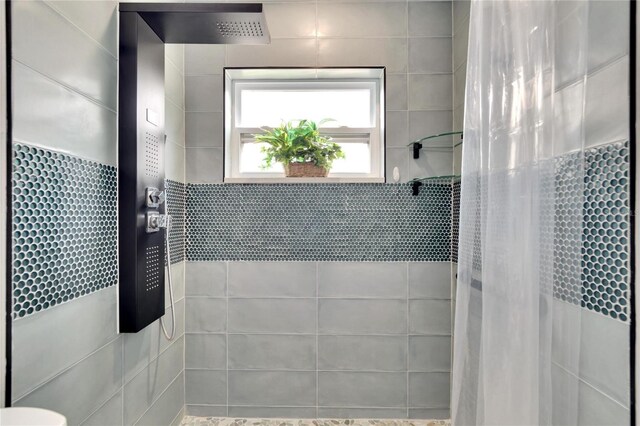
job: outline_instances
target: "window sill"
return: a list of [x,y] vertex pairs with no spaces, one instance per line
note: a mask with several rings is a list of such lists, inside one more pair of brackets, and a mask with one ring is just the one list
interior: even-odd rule
[[239,183],[264,184],[276,184],[285,183],[289,184],[312,183],[316,184],[355,183],[385,183],[385,178],[375,178],[363,177],[359,178],[339,177],[311,178],[288,178],[284,177],[244,178],[235,178],[229,177],[224,179],[224,183],[230,183],[228,184]]

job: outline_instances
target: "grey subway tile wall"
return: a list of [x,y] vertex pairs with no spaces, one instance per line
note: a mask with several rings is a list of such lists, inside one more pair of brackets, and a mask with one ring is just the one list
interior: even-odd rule
[[248,297],[316,297],[316,267],[314,263],[275,263],[241,262],[230,262],[228,269],[228,296],[237,298]]
[[187,296],[203,296],[222,297],[226,296],[226,288],[227,266],[225,262],[186,262],[186,292]]
[[[453,107],[449,121],[453,130],[462,132],[464,125],[464,97],[466,81],[466,61],[468,50],[469,34],[470,0],[452,0],[452,70],[454,74],[452,90],[452,99]],[[455,316],[455,295],[456,289],[455,282],[457,277],[458,242],[460,203],[460,179],[454,179],[452,186],[452,220],[451,231],[452,235],[451,242],[451,280],[452,284],[451,293],[452,302],[451,312],[452,336],[454,332],[453,327]],[[462,145],[454,147],[452,158],[452,175],[461,176],[462,154]],[[421,116],[417,116],[416,120],[419,124]],[[413,412],[414,416],[423,413],[421,412]]]
[[601,144],[628,140],[629,105],[629,95],[626,84],[620,84],[620,82],[627,82],[629,77],[628,54],[610,63],[604,65],[588,76],[587,81],[585,113],[584,119],[585,146],[596,146]]
[[[187,413],[192,415],[271,416],[295,417],[303,414],[307,417],[342,416],[352,417],[407,418],[416,410],[427,407],[444,419],[449,407],[440,400],[424,400],[417,396],[410,400],[407,393],[409,381],[414,373],[450,374],[450,312],[446,309],[450,302],[441,289],[448,288],[451,278],[442,271],[450,270],[450,262],[335,262],[313,261],[304,262],[242,261],[188,261],[186,269],[195,275],[186,284],[195,283],[195,295],[187,296],[188,304],[214,299],[215,307],[197,308],[188,313],[199,326],[187,331]],[[422,302],[434,302],[446,307],[440,314],[445,318],[432,320],[437,324],[444,323],[449,329],[418,327],[425,322],[420,317],[412,334],[407,330],[414,322],[409,313],[409,305]],[[229,402],[220,399],[205,401],[200,395],[202,389],[213,393],[217,392],[228,392]],[[434,379],[432,393],[449,393],[449,385]],[[424,290],[423,282],[437,290],[433,293]],[[208,383],[203,377],[215,377],[215,383]],[[409,293],[412,287],[419,288],[422,292]],[[202,294],[216,294],[215,299]],[[226,373],[230,379],[223,383]]]
[[[172,272],[176,298],[176,340],[167,342],[157,322],[137,334],[117,334],[116,196],[117,120],[117,2],[32,1],[12,3],[13,35],[12,53],[13,91],[14,206],[25,205],[24,214],[18,209],[13,219],[15,264],[13,285],[16,293],[13,324],[13,405],[48,408],[66,415],[69,425],[176,424],[184,413],[184,332],[185,328],[184,241],[185,180],[184,155],[185,136],[183,46],[173,46],[166,49],[166,150],[169,208],[174,220],[170,246],[174,253]],[[35,211],[42,211],[42,218],[27,211],[29,200],[35,200]],[[33,233],[25,240],[20,232]],[[170,322],[169,308],[164,317]],[[41,278],[36,271],[46,272]],[[26,291],[32,285],[33,293]]]
[[[318,339],[318,370],[339,370],[356,371],[360,370],[371,371],[407,371],[407,344],[405,336],[353,335],[344,336],[336,335],[320,335]],[[343,350],[348,346],[349,350]]]
[[[406,410],[402,409],[392,408],[340,408],[333,407],[331,408],[318,408],[318,418],[365,418],[372,417],[378,419],[398,419],[406,416]],[[449,414],[448,410],[445,410],[437,416],[423,417],[431,419],[436,418],[446,418]]]
[[409,294],[411,298],[449,299],[451,296],[451,291],[449,279],[451,274],[450,265],[445,261],[440,263],[410,263],[408,268]]
[[[63,371],[80,361],[97,349],[104,346],[116,338],[117,309],[116,304],[116,290],[113,286],[73,301],[74,309],[65,309],[69,304],[63,304],[34,315],[28,316],[13,323],[13,353],[20,355],[14,358],[13,368],[14,376],[12,394],[14,398],[20,398],[55,376],[58,372]],[[45,351],[47,355],[47,363],[40,362]],[[77,321],[81,317],[84,321]]]
[[423,336],[415,335],[409,337],[409,347],[408,362],[411,370],[419,372],[447,372],[451,370],[451,337],[446,335],[442,336]]
[[268,298],[262,299],[244,298],[242,299],[229,299],[228,306],[228,328],[229,332],[248,333],[311,333],[315,331],[316,323],[315,309],[316,303],[315,299],[307,298]]
[[188,369],[186,372],[185,383],[186,399],[196,404],[225,404],[227,400],[227,373],[224,371],[193,369]]
[[184,372],[181,372],[173,381],[154,403],[135,424],[142,426],[154,426],[164,424],[168,424],[172,425],[180,423],[183,411],[183,404],[185,391]]
[[[184,337],[180,337],[177,341],[155,359],[151,362],[130,381],[124,387],[124,424],[132,424],[144,414],[149,406],[160,396],[173,380],[183,372],[183,360]],[[149,390],[149,383],[153,383],[156,385]]]
[[411,37],[450,37],[452,34],[452,4],[449,2],[428,1],[424,2],[416,1],[410,1],[408,5],[408,32]]
[[204,298],[188,298],[186,302],[186,310],[185,323],[187,332],[223,332],[226,328],[226,320],[227,314],[226,303],[224,299]]
[[[127,382],[144,369],[150,361],[156,358],[170,347],[173,343],[166,340],[162,334],[159,324],[154,323],[138,333],[124,335],[124,377]],[[185,332],[185,299],[177,301],[175,306],[177,319],[176,328],[176,336],[182,336]],[[170,315],[170,310],[165,308],[165,316]]]
[[458,130],[462,127],[451,126],[452,115],[452,111],[443,111],[432,110],[428,111],[408,111],[409,140],[413,141],[421,138],[426,135],[443,133],[454,129]]
[[417,334],[449,335],[451,331],[450,306],[450,300],[425,300],[419,299],[409,301],[409,333]]
[[[271,369],[316,370],[317,339],[314,335],[277,334],[233,334],[228,336],[228,360],[230,369],[246,370],[259,369]],[[260,347],[260,351],[255,350]]]
[[114,11],[117,11],[117,3],[112,1],[104,0],[78,4],[78,2],[71,0],[45,0],[45,3],[53,8],[70,21],[78,28],[88,34],[91,38],[97,42],[100,47],[105,49],[116,58],[118,49],[117,40],[113,35],[116,31],[117,20]]
[[450,372],[432,372],[428,373],[418,372],[411,372],[409,375],[409,403],[412,407],[441,409],[450,405]]
[[335,334],[407,334],[407,309],[406,300],[342,299],[320,299],[318,307],[318,329],[319,333]]
[[[112,166],[116,166],[116,152],[113,146],[116,136],[117,116],[113,111],[92,101],[80,93],[69,89],[40,73],[14,59],[12,63],[12,84],[14,93],[22,95],[13,97],[13,141],[25,143],[72,154],[85,159]],[[57,110],[57,114],[50,113]],[[64,117],[63,122],[59,117]],[[91,140],[90,145],[86,140]]]
[[[453,49],[452,60],[452,69],[454,74],[453,83],[453,93],[452,98],[453,102],[452,121],[452,128],[459,131],[463,130],[464,110],[464,99],[466,79],[467,57],[469,33],[470,5],[470,0],[454,0],[452,3],[453,16],[452,31],[452,45]],[[462,146],[454,147],[453,164],[453,175],[461,175]],[[453,255],[457,258],[457,253]]]
[[88,418],[82,423],[82,426],[95,426],[116,425],[122,422],[123,402],[122,390],[117,393],[99,408]]
[[[244,418],[249,417],[284,418],[305,419],[314,418],[316,411],[314,407],[260,407],[238,406],[230,406],[228,412],[228,417]],[[204,411],[206,414],[208,411]]]
[[[34,1],[21,3],[12,8],[13,59],[36,71],[40,70],[44,75],[66,87],[71,87],[80,94],[97,102],[113,111],[117,110],[117,57],[94,40],[84,35],[82,31],[74,25],[69,25],[68,19],[47,3]],[[41,38],[32,36],[32,31],[35,27],[48,37]],[[112,15],[115,10],[104,10]]]
[[318,374],[318,403],[323,406],[338,407],[354,407],[359,408],[369,406],[390,408],[397,407],[405,408],[407,404],[407,374],[403,372],[371,372],[359,371],[355,372],[339,371],[323,371]]
[[316,371],[253,371],[231,370],[229,374],[229,382],[228,387],[229,393],[228,400],[230,405],[235,405],[275,407],[282,406],[305,407],[314,406],[316,399],[316,390],[315,386],[316,376]]
[[226,369],[227,363],[226,335],[222,334],[210,334],[200,333],[198,334],[188,334],[186,338],[185,351],[185,368],[215,369]]
[[185,160],[186,178],[188,182],[209,183],[221,183],[223,179],[223,170],[222,166],[223,156],[223,148],[212,147],[214,148],[186,148]]
[[[385,141],[388,147],[394,147],[394,149],[388,152],[392,152],[400,150],[400,153],[406,157],[406,147],[408,138],[407,131],[408,116],[406,111],[388,111],[386,119],[387,131],[387,137]],[[398,107],[406,107],[406,92],[402,98],[403,105]],[[406,80],[400,83],[406,88]],[[389,101],[393,101],[395,99],[389,99]],[[388,179],[388,181],[392,181],[394,179]],[[391,102],[389,102],[389,106],[391,107]],[[402,167],[405,169],[406,165]]]
[[91,415],[95,409],[99,407],[119,391],[123,384],[122,374],[113,374],[122,370],[122,339],[115,339],[68,369],[64,371],[18,400],[14,401],[14,406],[38,407],[53,410],[64,414],[69,424],[78,424]]
[[407,277],[407,269],[404,263],[364,263],[346,262],[344,263],[319,263],[318,268],[318,296],[325,297],[347,298],[351,297],[374,298],[405,298],[407,293],[406,283]]

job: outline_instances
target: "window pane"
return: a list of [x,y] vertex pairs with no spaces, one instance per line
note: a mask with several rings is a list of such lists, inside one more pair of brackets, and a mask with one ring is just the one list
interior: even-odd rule
[[262,169],[263,159],[265,155],[261,152],[261,148],[268,145],[264,143],[241,143],[240,168],[240,173],[284,173],[284,169],[280,163],[274,163],[270,169]]
[[[334,161],[331,171],[333,173],[358,173],[367,174],[371,172],[371,160],[370,147],[367,142],[338,142],[345,154],[345,158]],[[240,173],[284,173],[283,166],[279,163],[274,163],[271,168],[267,169],[262,168],[264,155],[261,151],[261,147],[267,145],[262,143],[245,142],[241,144],[240,169]]]
[[240,116],[238,126],[247,127],[278,126],[282,121],[287,121],[299,119],[309,119],[317,122],[327,117],[337,121],[326,123],[323,127],[370,127],[374,126],[371,114],[372,92],[367,89],[321,90],[252,90],[246,89],[241,91]]
[[331,171],[333,173],[365,173],[367,174],[371,172],[370,147],[368,143],[338,143],[345,154],[345,158],[334,161]]

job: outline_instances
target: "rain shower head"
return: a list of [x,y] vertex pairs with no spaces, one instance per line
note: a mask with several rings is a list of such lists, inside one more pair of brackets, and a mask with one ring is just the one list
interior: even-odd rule
[[120,3],[120,12],[137,12],[161,39],[164,43],[195,44],[270,44],[270,36],[267,26],[262,4],[256,3]]

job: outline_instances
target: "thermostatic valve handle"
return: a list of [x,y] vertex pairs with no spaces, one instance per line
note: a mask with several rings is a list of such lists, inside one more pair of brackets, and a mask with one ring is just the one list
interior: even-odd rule
[[147,187],[145,191],[145,196],[146,206],[150,208],[158,208],[161,204],[165,202],[166,197],[164,191],[160,191],[158,188],[152,187]]
[[154,233],[164,228],[169,229],[171,226],[171,216],[164,214],[159,214],[158,212],[153,211],[146,213],[146,233]]

